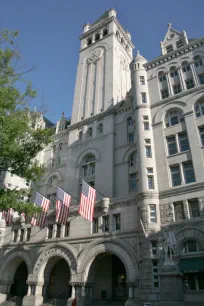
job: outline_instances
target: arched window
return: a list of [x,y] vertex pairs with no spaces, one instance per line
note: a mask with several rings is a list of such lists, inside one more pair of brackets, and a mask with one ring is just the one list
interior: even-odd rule
[[102,134],[103,132],[103,124],[101,122],[98,126],[98,134]]
[[194,62],[196,67],[202,66],[203,64],[201,56],[198,55],[194,57]]
[[169,97],[169,93],[167,81],[165,72],[164,71],[160,71],[158,75],[159,84],[160,90],[161,98],[164,99]]
[[186,61],[185,60],[182,64],[182,71],[184,72],[191,71],[190,64]]
[[182,252],[185,253],[189,253],[198,252],[202,251],[202,247],[196,240],[190,239],[192,240],[189,240],[183,244],[182,248]]
[[127,123],[128,127],[133,126],[134,123],[132,117],[128,117],[127,119]]
[[129,47],[130,46],[126,45],[126,50],[129,51]]
[[196,116],[197,117],[203,116],[204,114],[204,99],[196,103],[194,108]]
[[133,152],[129,157],[129,167],[134,167],[136,164],[136,152]]
[[82,131],[79,131],[79,135],[78,136],[80,141],[82,139],[82,135],[83,135]]
[[177,69],[175,66],[170,68],[170,72],[171,80],[170,79],[173,88],[174,94],[177,94],[181,92],[181,87],[180,80]]
[[97,33],[95,35],[95,41],[98,41],[100,39],[100,35],[101,34]]
[[120,38],[120,34],[118,30],[116,32],[116,37]]
[[59,151],[61,151],[63,147],[63,143],[60,143],[59,146]]
[[171,110],[173,111],[169,111],[166,115],[165,120],[165,126],[168,127],[176,125],[180,123],[184,122],[184,117],[182,112],[177,110]]
[[87,45],[91,45],[92,43],[92,38],[91,37],[87,39]]
[[89,177],[95,175],[95,156],[92,154],[87,155],[84,159],[84,160],[82,164],[82,176],[85,177]]
[[106,27],[103,31],[103,36],[106,36],[108,33],[108,29]]
[[49,179],[48,184],[49,188],[55,187],[56,186],[58,181],[56,176],[53,176]]
[[121,38],[121,43],[124,44],[124,40],[125,39]]
[[93,133],[93,131],[92,127],[89,127],[87,131],[88,137],[92,137]]

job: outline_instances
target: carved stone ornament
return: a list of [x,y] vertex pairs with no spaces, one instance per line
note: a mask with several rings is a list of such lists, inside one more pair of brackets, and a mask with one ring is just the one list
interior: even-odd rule
[[102,49],[98,48],[94,50],[90,55],[87,60],[87,61],[89,64],[94,63],[101,57],[103,52],[102,53]]

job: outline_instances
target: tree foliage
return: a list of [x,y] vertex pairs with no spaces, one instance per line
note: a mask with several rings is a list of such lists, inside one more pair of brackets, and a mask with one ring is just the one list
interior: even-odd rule
[[[0,171],[6,171],[34,182],[38,181],[44,171],[44,167],[39,163],[36,157],[51,140],[51,129],[33,129],[32,124],[36,119],[37,113],[30,110],[29,105],[30,100],[36,97],[36,91],[33,90],[31,84],[25,81],[24,77],[27,72],[21,64],[22,57],[15,44],[15,40],[18,35],[17,31],[10,32],[5,29],[0,33]],[[32,203],[24,203],[22,199],[29,194],[30,190],[11,190],[4,188],[0,188],[0,210],[7,209],[11,207],[21,212],[23,211],[30,214],[37,210]]]

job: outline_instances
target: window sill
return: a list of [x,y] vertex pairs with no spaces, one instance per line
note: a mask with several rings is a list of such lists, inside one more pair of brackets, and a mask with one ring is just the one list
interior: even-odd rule
[[190,149],[185,151],[180,152],[170,155],[167,156],[167,158],[169,158],[177,156],[190,152]]
[[171,186],[170,188],[175,189],[181,187],[183,187],[187,185],[190,186],[188,185],[192,185],[196,183],[196,180],[195,182],[187,183],[183,183],[179,185],[175,186]]

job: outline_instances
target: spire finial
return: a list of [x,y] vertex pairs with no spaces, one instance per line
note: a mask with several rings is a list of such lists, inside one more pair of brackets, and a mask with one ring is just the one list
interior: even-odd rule
[[138,49],[137,51],[137,55],[140,55],[140,51]]
[[172,24],[170,23],[168,23],[168,28],[171,28]]

